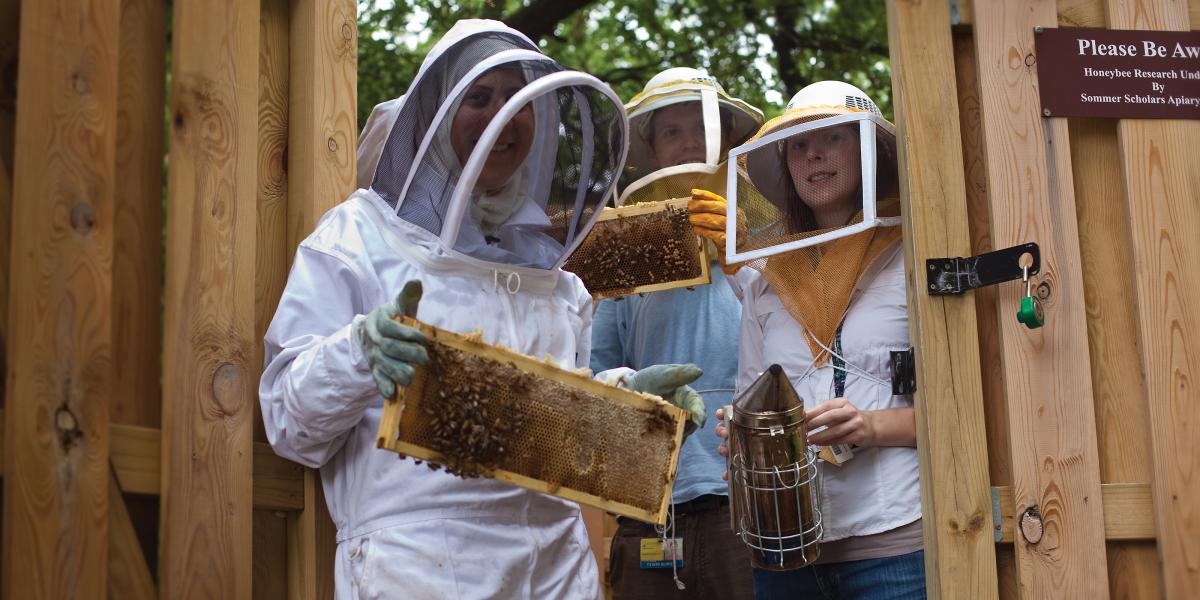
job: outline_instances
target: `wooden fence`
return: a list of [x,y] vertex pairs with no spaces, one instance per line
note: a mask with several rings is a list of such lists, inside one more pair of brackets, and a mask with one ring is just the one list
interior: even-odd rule
[[[351,0],[176,0],[169,12],[165,0],[0,0],[0,316],[3,364],[3,537],[0,583],[5,598],[330,598],[334,535],[316,474],[276,457],[262,440],[256,398],[262,335],[283,286],[292,252],[320,216],[354,188],[357,7]],[[913,343],[918,351],[918,412],[928,579],[935,598],[1200,598],[1200,234],[1200,122],[1042,118],[1033,27],[1074,26],[1171,30],[1200,29],[1200,1],[1154,0],[890,0],[887,5],[903,175]],[[1041,245],[1047,327],[1032,332],[1015,323],[1018,285],[1008,284],[956,297],[927,296],[921,267],[927,257],[965,256],[1029,241]],[[605,554],[602,516],[588,512],[597,555]]]
[[4,444],[3,596],[7,598],[328,598],[332,590],[333,532],[316,475],[275,456],[263,441],[257,406],[257,383],[262,361],[262,335],[278,301],[294,249],[323,213],[354,189],[357,22],[353,0],[176,0],[169,12],[165,0],[2,0],[0,9],[0,260],[0,307],[8,317],[0,330],[7,345]]

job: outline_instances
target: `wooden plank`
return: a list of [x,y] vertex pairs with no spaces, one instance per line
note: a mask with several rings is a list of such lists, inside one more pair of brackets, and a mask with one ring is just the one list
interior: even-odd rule
[[287,556],[288,596],[291,600],[329,599],[334,597],[334,558],[336,550],[336,529],[328,512],[319,471],[307,468],[304,473],[303,488],[304,505],[302,510],[288,515],[287,529],[288,535]]
[[[287,246],[287,169],[290,0],[263,0],[261,4],[259,62],[258,220],[256,259],[256,339],[263,339],[286,282],[289,258],[295,249]],[[286,598],[288,594],[288,515],[273,511],[255,510],[253,517],[253,568],[252,585],[254,598]],[[254,402],[254,434],[257,441],[266,441],[259,402]],[[303,468],[293,464],[296,474],[297,509],[304,508]],[[256,364],[262,364],[262,343],[256,346]],[[256,472],[255,486],[257,507],[259,476]],[[256,444],[255,465],[261,464]]]
[[286,600],[288,595],[287,548],[287,514],[276,511],[255,509],[253,516],[254,523],[253,528],[254,559],[253,572],[253,597],[257,600]]
[[[1058,25],[1062,27],[1083,27],[1102,28],[1106,26],[1106,15],[1105,0],[1057,0]],[[973,25],[975,18],[972,2],[960,1],[960,25]],[[1187,9],[1190,16],[1190,27],[1194,30],[1200,29],[1200,0],[1189,0]]]
[[1103,5],[1103,0],[1057,0],[1057,25],[1063,27],[1077,27],[1100,28],[1105,27],[1105,9]]
[[[965,177],[968,220],[972,256],[993,251],[990,232],[990,199],[987,188],[978,76],[973,37],[959,29],[953,36],[956,80]],[[999,337],[999,323],[996,310],[997,286],[985,286],[974,291],[979,343],[982,387],[987,437],[990,482],[994,485],[1011,485],[1012,481],[1009,447],[1008,419],[1003,366]]]
[[[16,101],[17,97],[16,77],[4,76],[0,78],[0,159],[1,171],[11,174],[13,170]],[[18,62],[20,31],[20,0],[0,0],[0,74],[18,74]],[[7,228],[0,235],[0,239],[7,239]],[[8,262],[4,261],[0,270],[8,269]],[[0,315],[6,315],[8,311],[2,311]]]
[[[1101,485],[1101,497],[1104,509],[1103,536],[1109,540],[1153,540],[1155,536],[1155,525],[1150,485],[1146,483],[1128,484],[1114,483]],[[998,493],[1002,517],[1000,542],[1013,544],[1015,537],[1014,526],[1017,514],[1015,506],[1013,487],[1008,486],[993,487],[994,493]]]
[[[256,339],[263,339],[286,283],[289,259],[295,248],[288,245],[286,225],[287,219],[288,84],[289,80],[288,63],[289,0],[263,0],[260,21],[259,79],[258,202],[258,225],[255,272]],[[261,407],[255,402],[255,440],[267,441],[262,425]],[[258,364],[262,364],[262,343],[256,346]]]
[[121,489],[124,493],[148,494],[157,495],[161,492],[162,458],[161,433],[158,429],[142,427],[114,425],[111,434],[110,459]]
[[1000,248],[1033,241],[1041,247],[1039,290],[1046,289],[1046,325],[1037,330],[1026,329],[1014,319],[1024,288],[1021,284],[1000,286],[997,305],[1007,394],[1016,513],[1037,509],[1046,534],[1015,544],[1021,597],[1105,597],[1108,593],[1107,579],[1096,575],[1106,571],[1098,456],[1078,235],[1066,120],[1041,118],[1033,44],[1034,27],[1056,25],[1055,5],[1031,0],[998,3],[975,2],[975,37],[979,72],[993,243]]
[[356,189],[355,166],[357,75],[357,33],[356,4],[351,0],[294,0],[292,6],[289,129],[289,189],[288,232],[293,248],[312,231],[318,219],[330,208],[344,200]]
[[[1146,386],[1158,545],[1165,596],[1172,599],[1200,598],[1200,494],[1195,493],[1200,487],[1200,389],[1191,383],[1200,377],[1200,234],[1200,161],[1192,150],[1200,134],[1200,121],[1121,120],[1118,125],[1122,182],[1128,207],[1137,307],[1137,334]],[[1183,3],[1155,0],[1133,5],[1107,0],[1109,23],[1112,28],[1184,31],[1196,23]]]
[[[110,428],[110,460],[121,491],[125,493],[153,495],[159,494],[161,489],[161,435],[157,429],[115,424]],[[253,450],[254,462],[253,474],[254,484],[253,496],[255,508],[269,510],[294,511],[304,508],[304,486],[303,468],[274,454],[268,444],[256,443]]]
[[8,318],[11,345],[6,375],[5,465],[2,567],[4,598],[102,598],[106,591],[108,548],[108,461],[109,399],[113,393],[111,306],[116,137],[119,5],[116,0],[65,0],[23,4],[15,144],[22,151],[13,164],[11,285]]
[[158,596],[154,581],[149,569],[115,475],[111,474],[108,487],[109,533],[108,597],[135,600],[152,600]]
[[[1085,296],[1088,313],[1087,323],[1097,428],[1101,481],[1107,483],[1132,483],[1149,481],[1151,472],[1149,431],[1145,387],[1138,348],[1135,292],[1131,283],[1133,267],[1127,210],[1120,178],[1120,159],[1115,120],[1071,119],[1069,125]],[[1133,599],[1162,598],[1158,561],[1154,541],[1122,542],[1109,539],[1106,552],[1110,592],[1114,597]],[[1112,508],[1105,500],[1106,524]]]
[[970,255],[970,244],[964,175],[956,166],[963,164],[948,8],[945,2],[891,0],[887,5],[899,152],[910,335],[915,348],[918,385],[915,401],[920,470],[927,588],[930,598],[997,598],[997,588],[986,441],[974,296],[938,297],[926,295],[923,268],[925,258]]
[[[287,231],[289,254],[309,234],[326,211],[349,196],[355,188],[355,148],[357,136],[357,7],[353,0],[293,0],[291,10],[289,87],[290,91],[288,144],[289,150]],[[332,597],[335,532],[325,504],[319,476],[314,469],[305,474],[305,510],[289,523],[289,572],[291,597],[307,599]]]
[[[161,353],[162,212],[164,133],[163,107],[165,94],[167,27],[166,4],[159,0],[121,0],[118,108],[117,176],[122,192],[115,197],[113,287],[113,353],[119,357],[158,357]],[[114,387],[123,393],[113,396],[110,410],[112,422],[158,427],[161,419],[160,364],[159,360],[118,360],[114,362]]]
[[1160,573],[1158,568],[1156,543],[1152,540],[1145,541],[1110,541],[1107,548],[1108,574],[1111,597],[1123,599],[1160,599],[1164,597]]
[[260,340],[255,338],[255,258],[257,169],[259,2],[181,0],[174,3],[172,67],[170,164],[164,365],[163,386],[172,392],[163,405],[162,517],[160,586],[164,597],[206,596],[233,599],[252,597],[252,424],[260,363],[254,362]]
[[[10,245],[12,194],[12,182],[7,166],[0,160],[0,370],[7,372],[7,358],[6,354],[7,344],[9,292]],[[5,386],[0,384],[0,407],[5,406]],[[0,429],[4,424],[0,423]]]
[[1076,206],[1085,292],[1092,379],[1094,387],[1102,482],[1148,482],[1151,470],[1148,417],[1144,379],[1137,344],[1137,305],[1132,281],[1134,268],[1128,224],[1129,218],[1120,177],[1121,162],[1115,120],[1073,119],[1070,123],[1070,144],[1077,201]]
[[1016,554],[1008,544],[998,546],[997,553],[997,571],[999,582],[999,596],[1001,600],[1015,600],[1020,597],[1016,568]]
[[[0,77],[0,372],[7,372],[6,345],[8,326],[7,320],[9,296],[10,241],[11,223],[13,151],[15,130],[16,78]],[[20,0],[0,0],[0,73],[17,73],[20,25]],[[5,386],[0,384],[0,406],[4,406]]]
[[[135,494],[158,495],[161,489],[160,432],[155,429],[117,424],[110,427],[110,458],[115,475],[122,492]],[[267,444],[259,443],[254,445],[254,496],[255,508],[269,510],[293,511],[303,509],[303,468],[274,454]]]
[[297,464],[277,456],[268,444],[255,442],[253,451],[254,457],[254,472],[253,504],[256,509],[289,510],[303,510],[305,505],[303,484],[305,469]]
[[[148,494],[159,494],[161,487],[161,438],[158,430],[131,426],[114,425],[112,431],[112,450],[111,457],[122,491],[127,493]],[[278,510],[299,510],[303,508],[303,468],[274,454],[270,446],[264,443],[255,443],[253,447],[253,504],[255,509]]]

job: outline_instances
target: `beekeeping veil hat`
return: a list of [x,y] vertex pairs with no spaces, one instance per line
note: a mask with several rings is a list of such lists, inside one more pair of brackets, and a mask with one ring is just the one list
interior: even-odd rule
[[[805,87],[790,100],[783,114],[764,125],[749,142],[729,152],[755,193],[746,195],[738,186],[727,186],[727,258],[730,263],[743,263],[762,272],[793,318],[805,327],[808,342],[819,365],[825,361],[859,279],[870,264],[900,238],[900,227],[894,126],[883,118],[875,103],[856,86],[836,81],[821,81]],[[819,227],[815,211],[828,211],[832,207],[849,215],[848,222]]]
[[[725,149],[747,139],[763,122],[762,112],[744,101],[729,95],[715,79],[699,69],[678,67],[664,70],[649,80],[643,90],[625,105],[633,132],[622,190],[618,200],[619,205],[689,196],[692,187],[721,191],[725,182]],[[686,104],[693,106],[695,110],[681,124],[677,119],[671,128],[663,129],[662,110]],[[685,157],[671,154],[667,149],[685,144],[690,148]]]
[[[535,44],[522,34],[494,20],[460,20],[429,52],[405,96],[376,108],[365,129],[359,151],[360,182],[364,182],[404,219],[437,237],[441,250],[500,265],[555,269],[587,233],[613,189],[625,157],[627,122],[619,100],[610,89],[592,76],[567,69],[537,51]],[[482,80],[497,72],[503,77],[485,84]],[[484,181],[499,172],[504,173],[500,181]],[[377,153],[377,164],[371,168],[371,158]],[[473,118],[464,126],[463,114]]]

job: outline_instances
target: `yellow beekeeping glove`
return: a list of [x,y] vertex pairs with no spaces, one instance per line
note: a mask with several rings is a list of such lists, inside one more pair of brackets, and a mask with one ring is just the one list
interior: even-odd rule
[[[728,275],[733,275],[742,265],[728,265],[725,258],[726,238],[726,220],[727,203],[724,197],[709,191],[700,189],[692,189],[692,198],[689,202],[689,220],[696,234],[701,237],[712,241],[717,249],[718,259],[724,272]],[[737,232],[739,240],[746,236],[745,217],[739,208],[737,223]]]

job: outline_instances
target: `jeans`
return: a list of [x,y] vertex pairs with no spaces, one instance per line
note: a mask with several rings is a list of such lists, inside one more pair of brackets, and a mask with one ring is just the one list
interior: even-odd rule
[[816,565],[792,571],[777,572],[755,569],[753,573],[756,600],[811,599],[840,600],[923,600],[926,596],[924,569],[924,551],[918,551],[909,554],[882,558]]

